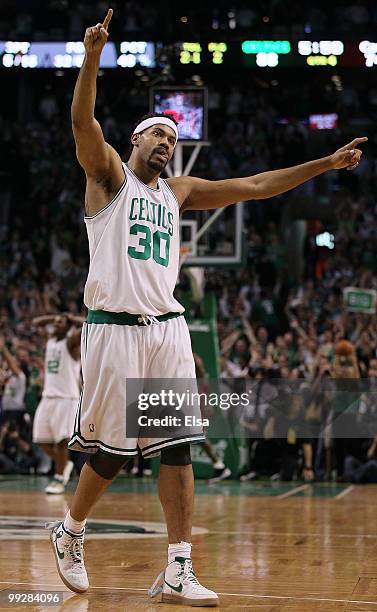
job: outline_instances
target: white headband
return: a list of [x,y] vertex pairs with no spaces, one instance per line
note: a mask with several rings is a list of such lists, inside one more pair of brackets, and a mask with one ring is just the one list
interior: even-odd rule
[[161,124],[169,126],[175,133],[177,141],[179,137],[177,126],[169,117],[152,117],[142,121],[134,130],[133,134],[137,134],[148,128],[153,126],[157,124]]

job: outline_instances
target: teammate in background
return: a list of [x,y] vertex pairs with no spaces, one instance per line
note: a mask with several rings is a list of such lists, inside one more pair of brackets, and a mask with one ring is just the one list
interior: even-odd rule
[[55,466],[55,475],[44,491],[49,494],[63,494],[74,464],[68,460],[68,442],[74,430],[74,422],[80,394],[80,348],[81,330],[71,326],[83,323],[83,318],[63,314],[61,315],[47,315],[34,318],[33,324],[39,326],[53,324],[53,331],[46,344],[44,376],[44,385],[41,399],[35,414],[33,426],[33,439],[54,462]]
[[[206,438],[200,445],[204,451],[211,460],[214,471],[213,477],[208,480],[208,484],[215,484],[220,481],[230,477],[231,473],[230,469],[226,467],[224,463],[217,454],[211,442]],[[206,382],[206,373],[203,360],[197,353],[193,353],[195,365],[196,376],[198,380],[198,390],[199,394],[208,393],[208,386]],[[202,417],[206,418],[205,409],[201,403],[201,408],[203,412]]]
[[97,78],[102,50],[108,38],[108,28],[113,12],[109,9],[104,22],[87,29],[84,38],[85,56],[76,85],[72,105],[72,121],[78,159],[86,174],[86,224],[89,240],[90,266],[83,300],[89,310],[83,333],[82,352],[84,386],[74,434],[69,444],[72,449],[87,449],[92,455],[81,471],[78,486],[65,519],[51,524],[51,539],[59,574],[66,585],[75,592],[84,592],[90,587],[82,555],[86,519],[96,502],[130,456],[135,456],[138,445],[146,458],[161,454],[158,488],[166,519],[169,541],[167,566],[149,591],[151,597],[162,592],[162,601],[198,606],[219,605],[217,595],[200,584],[193,570],[191,558],[191,530],[193,513],[194,483],[189,443],[202,441],[205,437],[199,427],[188,437],[149,438],[140,432],[139,437],[127,436],[125,414],[127,379],[132,378],[150,378],[195,379],[195,368],[187,325],[182,314],[184,309],[173,296],[179,265],[179,215],[186,210],[221,208],[241,201],[268,198],[287,191],[328,170],[357,167],[362,152],[356,146],[368,139],[360,137],[327,157],[290,168],[238,179],[210,181],[187,176],[163,180],[161,174],[172,157],[179,135],[176,123],[164,115],[153,115],[139,121],[131,136],[132,152],[127,164],[123,163],[118,153],[105,141],[100,125],[94,116]]

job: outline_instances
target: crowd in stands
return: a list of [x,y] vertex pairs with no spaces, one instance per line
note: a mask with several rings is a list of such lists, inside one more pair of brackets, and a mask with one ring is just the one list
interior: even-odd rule
[[[372,315],[347,312],[343,303],[343,288],[350,286],[377,290],[377,207],[374,196],[377,180],[376,133],[368,129],[370,140],[359,168],[354,173],[333,172],[310,182],[297,190],[302,197],[328,201],[336,213],[331,228],[336,249],[316,246],[315,236],[321,231],[321,222],[308,222],[300,275],[294,274],[287,263],[289,245],[285,239],[281,216],[290,195],[267,201],[246,203],[246,265],[232,271],[208,269],[205,273],[207,288],[217,294],[219,331],[222,377],[261,380],[303,381],[314,386],[324,377],[336,377],[336,344],[346,337],[354,346],[355,368],[350,378],[377,380],[377,322]],[[63,84],[60,91],[46,84],[33,91],[33,111],[29,109],[21,123],[11,122],[4,116],[0,118],[0,150],[6,153],[0,179],[3,186],[3,205],[0,221],[0,382],[4,408],[28,414],[26,419],[11,418],[2,422],[0,433],[0,472],[12,469],[21,473],[36,469],[42,460],[30,442],[30,426],[43,386],[43,354],[46,337],[32,326],[33,316],[58,312],[84,314],[82,299],[88,264],[87,239],[83,219],[84,178],[75,158],[68,111],[71,94]],[[377,96],[367,86],[346,84],[340,91],[329,83],[319,96],[317,85],[310,80],[296,85],[301,99],[294,118],[288,108],[296,90],[292,82],[269,86],[243,85],[228,88],[214,83],[210,88],[210,136],[213,146],[202,152],[193,174],[214,179],[250,175],[268,169],[294,164],[330,151],[359,134],[352,122],[356,117],[365,127],[376,118]],[[126,93],[120,89],[114,97],[111,79],[103,78],[99,87],[97,114],[107,139],[126,158],[128,136],[134,119],[147,111],[147,91],[137,79],[127,91],[127,114],[125,110]],[[331,460],[326,463],[320,446],[305,432],[294,435],[295,466],[289,457],[281,476],[287,478],[304,475],[306,479],[331,477]],[[267,409],[262,419],[250,410],[265,445],[251,436],[249,474],[275,475],[282,454],[269,452],[280,426]],[[339,129],[326,132],[311,132],[303,120],[315,105],[335,109],[340,117]],[[352,465],[345,444],[337,447],[337,478],[348,478]],[[361,440],[351,455],[355,461],[374,460],[375,445],[366,451],[367,440]],[[9,404],[12,376],[25,388],[20,405]],[[312,398],[290,408],[296,421],[298,412],[319,411],[316,400]],[[360,410],[374,410],[366,398]],[[183,276],[177,288],[177,298],[186,282]]]
[[[126,35],[139,39],[146,37],[161,40],[168,40],[190,35],[213,36],[216,32],[240,35],[252,32],[255,37],[268,38],[301,37],[305,34],[329,37],[336,30],[340,36],[349,33],[374,31],[377,20],[376,7],[372,0],[334,0],[330,3],[320,0],[313,4],[308,0],[288,4],[282,0],[257,0],[252,3],[242,0],[235,2],[220,0],[215,3],[204,3],[200,5],[187,2],[178,3],[168,0],[158,6],[151,1],[139,3],[134,0],[114,0],[111,4],[116,16],[111,31],[120,38]],[[32,12],[28,0],[9,1],[5,0],[0,25],[0,36],[8,40],[46,39],[51,40],[80,40],[85,26],[97,23],[106,13],[109,3],[102,0],[91,2],[84,0],[77,2],[70,0],[34,0]]]

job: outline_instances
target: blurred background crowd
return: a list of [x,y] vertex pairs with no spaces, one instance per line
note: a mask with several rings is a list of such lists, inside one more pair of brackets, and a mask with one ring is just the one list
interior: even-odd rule
[[[246,265],[233,270],[205,269],[206,290],[216,293],[222,377],[251,379],[268,383],[269,378],[309,383],[312,393],[304,398],[298,412],[315,414],[318,422],[328,417],[328,400],[318,391],[318,381],[326,377],[377,380],[377,323],[374,315],[349,313],[343,305],[343,287],[377,289],[377,163],[377,134],[374,126],[377,112],[377,90],[371,76],[355,79],[352,71],[327,72],[315,78],[303,70],[299,81],[290,71],[274,71],[273,78],[248,71],[248,79],[236,78],[234,84],[209,73],[204,81],[209,90],[209,139],[213,145],[202,150],[193,174],[212,179],[251,175],[265,170],[296,164],[331,152],[354,137],[366,134],[369,138],[361,164],[354,172],[331,172],[305,184],[294,192],[271,200],[245,203]],[[88,249],[83,217],[84,175],[76,162],[69,113],[75,75],[35,74],[27,76],[27,99],[19,86],[17,108],[11,96],[6,94],[0,112],[1,189],[0,232],[0,377],[3,417],[0,434],[0,471],[44,470],[46,466],[30,440],[30,425],[43,387],[43,353],[47,335],[32,326],[33,316],[59,312],[85,314],[82,299],[88,264]],[[252,31],[257,35],[290,36],[331,31],[367,33],[377,22],[377,9],[371,1],[294,3],[295,13],[288,12],[286,2],[237,3],[237,10],[225,2],[201,7],[201,35],[218,30]],[[248,474],[286,477],[327,478],[352,478],[345,468],[347,455],[369,467],[375,453],[374,432],[348,445],[339,442],[332,462],[330,433],[321,445],[307,434],[294,436],[295,469],[283,472],[281,448],[274,456],[269,442],[275,426],[265,402],[261,414],[254,404],[246,428],[254,421],[259,434],[250,442]],[[84,28],[106,12],[107,4],[56,0],[33,3],[32,15],[25,0],[23,10],[13,11],[13,2],[0,20],[0,38],[21,40],[32,33],[37,40],[81,39]],[[131,127],[137,117],[148,111],[147,84],[132,73],[120,76],[109,72],[100,75],[96,110],[106,138],[126,160]],[[114,20],[114,37],[121,34],[152,38],[156,33],[156,6],[116,1],[111,5],[123,15],[123,20]],[[159,21],[158,39],[190,30],[191,9],[167,2],[163,4],[176,18]],[[311,132],[306,120],[311,112],[337,112],[339,117],[337,129]],[[317,245],[316,236],[325,230],[333,235],[333,248]],[[356,413],[375,412],[367,393],[357,405]],[[350,344],[349,353],[337,355],[336,345],[346,338]],[[292,228],[299,222],[301,239],[292,247]],[[177,285],[177,298],[188,287],[184,274]],[[1,75],[8,90],[15,75]],[[340,358],[349,358],[348,371],[341,370]]]
[[[187,2],[176,2],[168,0],[157,7],[155,3],[147,2],[142,5],[134,0],[113,0],[110,5],[121,17],[113,26],[114,35],[125,34],[141,38],[145,36],[168,40],[173,37],[196,34],[204,37],[217,31],[237,34],[253,30],[257,38],[267,38],[266,34],[275,38],[290,36],[299,36],[310,33],[325,38],[336,28],[341,34],[360,32],[364,33],[373,32],[377,22],[377,10],[373,0],[357,0],[349,2],[345,0],[334,0],[330,3],[320,0],[314,4],[308,0],[287,3],[282,0],[255,0],[252,4],[246,0],[234,2],[225,0],[199,5]],[[29,0],[18,0],[17,4],[9,0],[4,0],[0,29],[0,36],[16,40],[27,39],[32,33],[36,40],[58,40],[65,37],[69,40],[80,40],[83,29],[90,23],[97,23],[99,14],[105,16],[109,3],[103,0],[95,2],[64,0],[34,0],[32,12]],[[158,28],[155,27],[159,17]]]

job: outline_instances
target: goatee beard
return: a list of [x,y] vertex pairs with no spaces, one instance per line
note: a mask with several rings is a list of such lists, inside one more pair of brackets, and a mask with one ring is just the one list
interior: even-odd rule
[[163,171],[168,162],[167,161],[164,163],[160,163],[156,161],[149,159],[147,163],[149,167],[155,171],[159,172],[159,173]]

